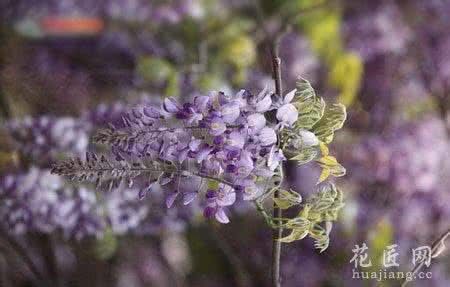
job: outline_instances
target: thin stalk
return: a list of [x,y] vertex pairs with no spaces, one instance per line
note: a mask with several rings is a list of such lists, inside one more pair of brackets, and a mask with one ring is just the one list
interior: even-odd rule
[[[272,278],[272,287],[280,287],[281,285],[280,271],[281,249],[281,243],[279,240],[282,236],[283,229],[279,227],[274,229],[272,233],[272,266],[271,270]],[[276,94],[280,99],[282,96],[281,66],[281,60],[279,56],[278,47],[278,41],[274,40],[271,44],[270,50],[272,61],[272,67],[273,77],[275,84]],[[282,218],[282,211],[274,201],[273,206],[273,218]],[[274,190],[274,198],[279,198],[280,194],[279,189]],[[280,175],[281,175],[280,180],[282,183],[283,179],[283,168],[281,168]]]
[[167,173],[181,175],[188,175],[212,180],[234,188],[235,186],[234,184],[224,179],[218,178],[201,173],[193,172],[186,170],[166,170],[162,169],[142,168],[138,167],[140,168],[133,167],[128,169],[124,168],[123,169],[114,167],[110,168],[94,168],[88,171],[104,171],[123,170],[136,171],[140,172],[157,173]]
[[[431,258],[433,258],[438,257],[445,248],[445,242],[450,235],[450,229],[449,229],[439,237],[432,245],[431,250],[431,255],[430,253]],[[419,264],[411,271],[412,275],[411,278],[415,278],[418,273],[422,270],[425,265],[425,260],[424,260]],[[402,283],[401,287],[406,287],[409,282],[410,281],[406,280]]]

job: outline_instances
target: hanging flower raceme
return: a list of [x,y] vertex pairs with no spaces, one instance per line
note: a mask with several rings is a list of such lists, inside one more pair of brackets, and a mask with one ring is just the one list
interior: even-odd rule
[[83,154],[87,147],[88,143],[88,134],[90,127],[89,123],[85,122],[69,117],[64,117],[60,118],[49,116],[42,116],[37,118],[26,117],[22,119],[14,119],[7,122],[5,127],[12,137],[16,148],[23,156],[30,157],[38,161],[55,159],[59,155],[63,153],[71,155],[79,155]]
[[0,197],[2,201],[0,208],[0,218],[8,227],[13,234],[22,234],[28,232],[50,233],[57,230],[61,232],[67,238],[81,239],[88,236],[102,237],[107,230],[119,235],[134,229],[146,216],[148,212],[147,207],[140,204],[136,196],[137,190],[122,188],[115,193],[98,194],[93,190],[85,186],[76,187],[69,185],[60,178],[50,174],[49,170],[32,167],[28,172],[17,174],[6,174],[0,180]]
[[[172,98],[166,98],[160,107],[148,106],[135,108],[123,115],[120,127],[110,125],[109,129],[98,132],[94,139],[97,143],[108,145],[111,149],[110,155],[86,154],[86,159],[74,158],[53,166],[53,173],[67,176],[82,181],[95,181],[98,186],[107,185],[110,189],[116,187],[124,180],[131,186],[135,177],[145,178],[147,185],[139,194],[142,199],[156,184],[167,190],[166,206],[170,207],[179,200],[186,205],[200,195],[204,196],[204,217],[213,218],[222,223],[229,223],[227,209],[239,200],[254,201],[262,212],[262,200],[270,197],[280,186],[282,175],[281,163],[289,159],[304,163],[315,159],[324,170],[319,182],[324,181],[329,175],[340,176],[346,172],[328,152],[327,144],[332,140],[334,131],[341,127],[345,118],[345,108],[339,104],[326,109],[324,101],[316,96],[308,82],[302,79],[298,82],[298,89],[292,91],[280,99],[266,89],[255,96],[244,89],[232,96],[219,92],[211,92],[205,96],[197,96],[191,102],[181,103]],[[314,238],[320,228],[320,221],[311,221],[307,229],[302,229],[302,233],[309,234]],[[289,207],[302,204],[296,196],[277,200],[277,204]],[[267,218],[272,226],[283,224],[296,230],[297,224],[286,224],[285,219]],[[195,191],[186,188],[193,177],[198,179]],[[320,239],[323,243],[329,233],[325,232]]]

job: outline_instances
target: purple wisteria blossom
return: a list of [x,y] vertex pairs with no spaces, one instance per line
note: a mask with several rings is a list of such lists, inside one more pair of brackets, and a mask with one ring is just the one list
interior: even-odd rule
[[49,116],[44,116],[36,118],[26,117],[22,119],[17,119],[11,120],[6,123],[6,129],[10,134],[15,144],[16,149],[24,156],[40,160],[48,160],[55,159],[59,154],[76,155],[80,155],[84,153],[89,143],[88,132],[90,128],[89,123],[69,117],[64,117],[60,118]]
[[108,193],[98,193],[94,190],[86,186],[75,187],[67,184],[62,178],[50,174],[49,170],[32,167],[28,172],[19,174],[7,174],[0,181],[0,197],[2,201],[0,208],[0,217],[12,233],[19,234],[31,232],[49,233],[60,230],[65,237],[79,239],[89,236],[101,237],[108,228],[117,234],[123,234],[135,228],[147,216],[148,208],[140,203],[136,195],[138,190],[124,188]]
[[[160,107],[154,106],[146,106],[136,107],[122,115],[122,122],[98,133],[93,140],[111,146],[113,164],[110,157],[100,157],[94,154],[88,155],[86,165],[80,161],[76,160],[55,166],[53,171],[60,174],[72,176],[81,180],[97,178],[97,185],[102,182],[108,172],[114,177],[128,178],[131,185],[132,179],[146,172],[150,173],[147,191],[157,186],[167,190],[166,206],[170,208],[180,200],[185,206],[196,199],[199,193],[204,193],[206,197],[204,212],[205,217],[213,217],[221,223],[229,223],[226,208],[233,205],[237,200],[254,200],[263,193],[264,187],[280,165],[286,159],[277,145],[278,139],[277,132],[283,128],[292,126],[298,117],[298,111],[291,102],[295,94],[295,90],[289,93],[280,101],[273,100],[272,93],[265,89],[255,96],[244,89],[231,96],[221,92],[211,92],[206,96],[196,96],[191,102],[181,103],[173,98],[166,98]],[[201,178],[195,191],[185,191],[185,182],[192,176]],[[277,109],[277,122],[273,123],[268,120],[265,113]],[[143,189],[138,196],[142,198],[148,193]],[[214,188],[210,188],[211,182],[217,183]],[[95,168],[103,170],[98,172]]]

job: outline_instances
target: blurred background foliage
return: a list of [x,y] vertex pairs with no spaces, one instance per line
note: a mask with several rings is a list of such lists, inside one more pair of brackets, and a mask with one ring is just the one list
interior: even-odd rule
[[[2,177],[0,192],[1,239],[0,286],[57,286],[269,286],[270,232],[252,210],[243,205],[233,211],[233,224],[221,226],[205,222],[194,208],[179,206],[166,209],[160,194],[151,194],[144,199],[106,194],[88,187],[82,192],[45,174],[54,160],[94,147],[87,140],[95,130],[112,121],[120,122],[121,113],[136,105],[160,102],[161,98],[171,96],[184,100],[213,89],[231,93],[245,87],[255,93],[266,86],[273,88],[270,58],[260,23],[261,17],[269,29],[288,24],[288,31],[280,41],[284,90],[294,89],[298,75],[308,79],[321,96],[348,105],[348,122],[334,145],[337,157],[347,169],[348,175],[336,183],[344,190],[346,207],[331,235],[331,247],[320,256],[307,241],[284,245],[282,256],[283,286],[375,286],[374,282],[351,279],[351,249],[357,244],[368,243],[374,271],[381,267],[379,262],[386,245],[399,244],[401,270],[411,269],[410,249],[430,243],[450,226],[449,108],[450,104],[450,2],[445,0],[372,1],[330,0],[261,0],[258,9],[253,1],[190,0],[186,1],[113,0],[87,1],[58,0],[30,1],[15,0],[0,2],[0,103],[1,109],[0,166]],[[88,213],[79,215],[77,229],[68,231],[66,225],[44,222],[52,216],[37,207],[47,206],[52,212],[63,205],[51,199],[62,192],[71,194],[71,200],[87,208]],[[313,167],[293,169],[288,176],[292,187],[303,195],[313,189],[320,172]],[[417,286],[450,286],[450,256],[442,256],[431,268],[433,279],[417,282]],[[397,282],[386,281],[383,286],[396,286]],[[28,257],[37,270],[32,271]]]

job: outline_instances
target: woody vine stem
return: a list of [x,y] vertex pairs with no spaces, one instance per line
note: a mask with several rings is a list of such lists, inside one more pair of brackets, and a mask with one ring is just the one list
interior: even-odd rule
[[[281,287],[280,272],[281,246],[281,243],[278,239],[282,237],[282,227],[278,227],[273,230],[272,237],[272,268],[271,272],[272,276],[272,287]],[[275,84],[275,88],[276,96],[280,98],[282,97],[281,67],[281,60],[279,56],[278,47],[278,40],[276,39],[270,42],[270,51],[272,63],[272,69],[273,77]],[[278,207],[274,200],[273,207],[273,218],[282,218],[282,210]],[[279,191],[277,188],[274,193],[274,198],[279,198]],[[283,181],[283,176],[281,176],[281,181]],[[283,170],[283,167],[280,169]]]

